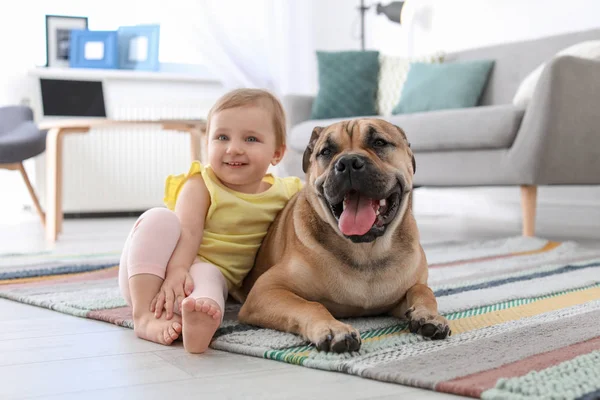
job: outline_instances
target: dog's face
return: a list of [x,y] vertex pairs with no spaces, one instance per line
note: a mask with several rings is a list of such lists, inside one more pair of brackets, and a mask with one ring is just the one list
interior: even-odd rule
[[379,119],[361,119],[341,122],[323,128],[318,126],[314,129],[303,159],[303,168],[307,176],[308,190],[313,190],[316,196],[312,195],[314,206],[321,218],[331,224],[338,233],[354,242],[371,242],[397,226],[405,211],[412,185],[412,178],[416,167],[414,157],[405,134],[399,127]]

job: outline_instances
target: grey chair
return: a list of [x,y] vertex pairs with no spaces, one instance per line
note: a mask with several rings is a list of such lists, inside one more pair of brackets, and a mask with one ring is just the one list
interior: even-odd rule
[[0,107],[0,169],[16,170],[20,171],[41,221],[45,226],[45,216],[41,208],[39,201],[23,166],[23,161],[38,155],[45,151],[45,141],[46,131],[41,131],[33,121],[33,112],[29,107],[23,106],[7,106],[5,107]]

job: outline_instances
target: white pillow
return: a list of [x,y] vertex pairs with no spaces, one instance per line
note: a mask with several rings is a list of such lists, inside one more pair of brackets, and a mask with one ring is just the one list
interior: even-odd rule
[[444,58],[444,53],[437,53],[435,54],[413,58],[407,58],[380,54],[379,59],[380,67],[378,83],[377,102],[376,104],[378,115],[387,116],[391,115],[392,110],[399,100],[411,63],[417,62],[430,63],[442,63]]
[[[546,63],[542,63],[523,80],[518,89],[513,99],[513,104],[517,106],[525,108],[531,99],[536,86],[542,72],[545,67]],[[557,53],[554,57],[567,55],[590,59],[600,59],[600,40],[595,40],[593,41],[587,41],[579,43],[564,49]]]

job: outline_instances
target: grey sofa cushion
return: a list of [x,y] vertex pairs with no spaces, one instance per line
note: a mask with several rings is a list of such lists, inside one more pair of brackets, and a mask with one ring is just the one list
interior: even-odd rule
[[[379,116],[375,117],[386,120],[400,127],[405,131],[412,146],[413,151],[418,152],[441,151],[499,149],[508,149],[512,144],[524,114],[524,110],[512,105],[500,105],[417,113],[383,117]],[[326,120],[309,120],[295,126],[291,131],[288,137],[288,145],[296,151],[304,151],[310,137],[312,130],[315,126],[326,126],[346,119],[328,119]]]

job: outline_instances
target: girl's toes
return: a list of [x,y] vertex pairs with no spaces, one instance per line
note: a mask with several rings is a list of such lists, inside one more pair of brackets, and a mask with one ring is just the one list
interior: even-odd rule
[[171,327],[169,327],[168,331],[170,338],[174,340],[176,338],[177,334],[173,328]]
[[181,305],[182,311],[193,312],[195,307],[195,303],[194,299],[190,298],[187,298],[182,301],[182,307]]

